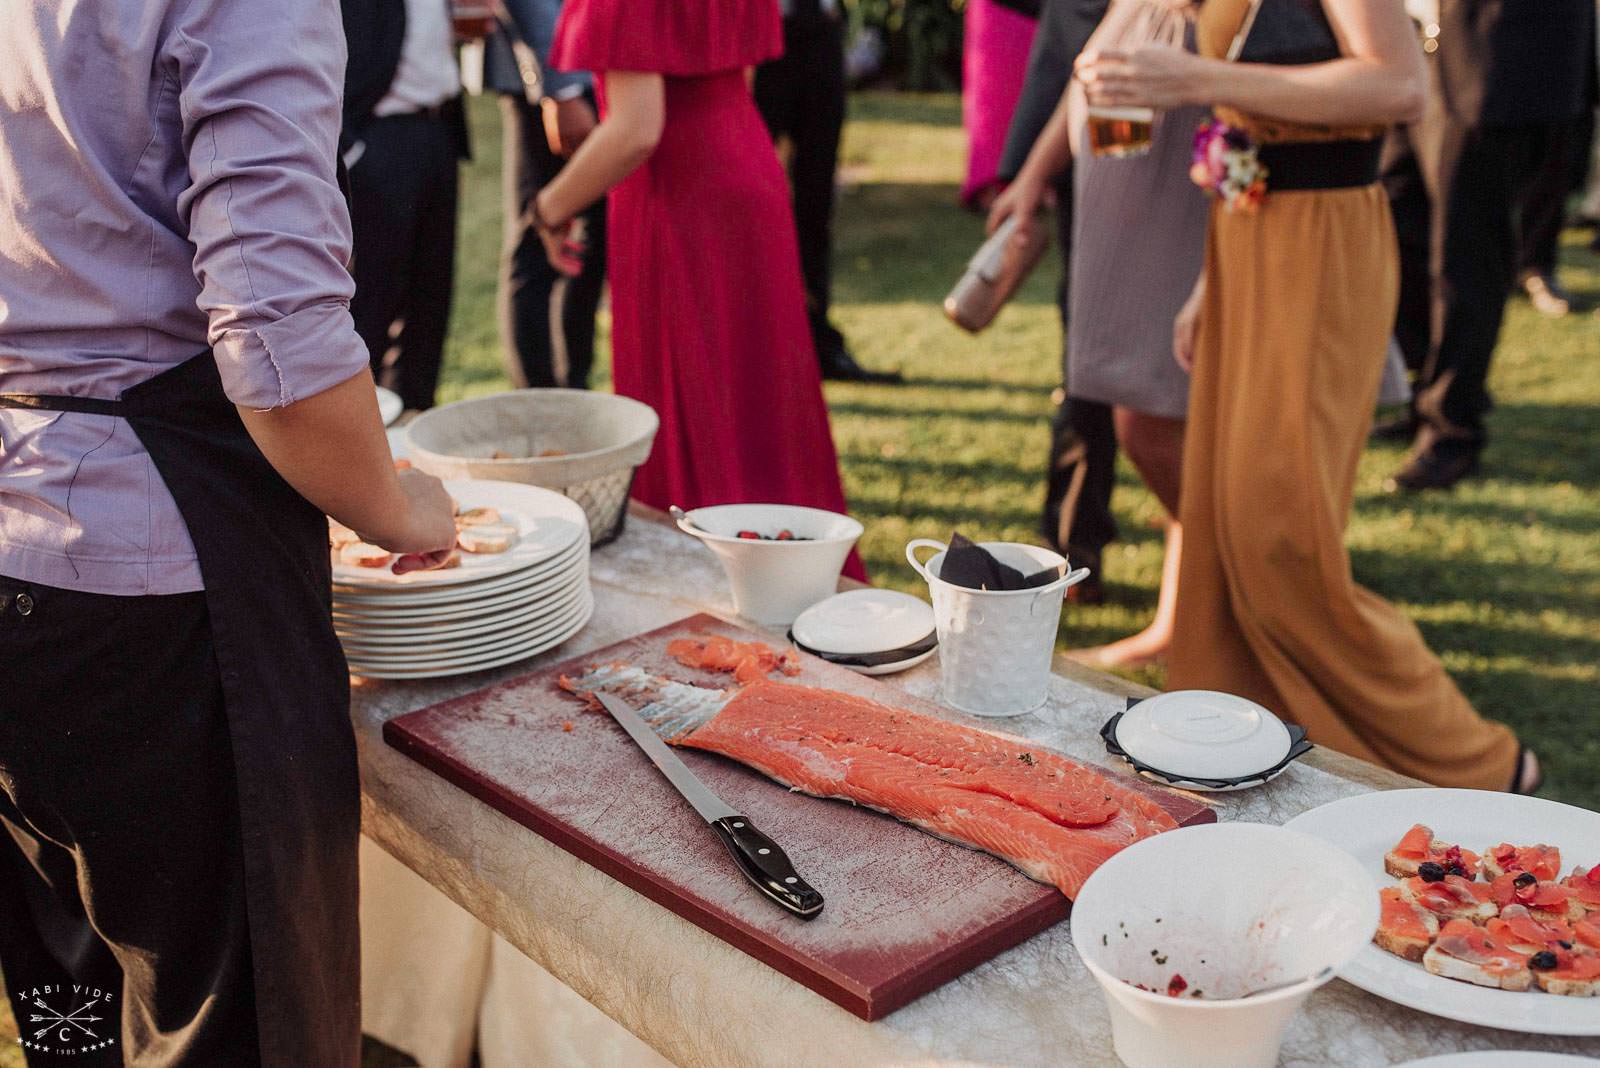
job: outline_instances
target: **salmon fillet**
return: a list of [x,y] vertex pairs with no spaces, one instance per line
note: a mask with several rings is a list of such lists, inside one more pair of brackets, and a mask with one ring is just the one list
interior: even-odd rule
[[1123,847],[1178,824],[1156,801],[1091,768],[1017,740],[885,705],[854,695],[764,679],[750,683],[704,724],[673,739],[674,744],[715,752],[743,763],[788,786],[815,796],[842,799],[887,813],[938,836],[991,853],[1072,898],[1095,868]]

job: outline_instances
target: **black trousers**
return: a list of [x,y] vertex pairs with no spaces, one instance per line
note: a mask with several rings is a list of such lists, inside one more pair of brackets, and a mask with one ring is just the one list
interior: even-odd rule
[[515,387],[588,387],[594,354],[595,322],[606,275],[606,209],[604,197],[583,213],[588,250],[581,275],[569,280],[550,267],[540,236],[528,216],[528,208],[536,194],[560,171],[565,162],[549,148],[539,109],[520,94],[502,94],[504,239],[497,307],[507,372]]
[[[1040,528],[1047,541],[1078,564],[1086,564],[1099,571],[1104,547],[1117,537],[1117,527],[1110,508],[1118,447],[1111,405],[1068,397],[1056,409],[1052,421],[1045,499]],[[1057,183],[1057,237],[1064,265],[1070,263],[1072,224],[1072,174],[1070,169]],[[1065,340],[1068,317],[1070,278],[1065,267],[1058,291],[1058,304]],[[1063,346],[1062,373],[1066,381],[1066,352]]]
[[375,118],[362,132],[363,153],[350,169],[354,255],[352,269],[357,289],[351,307],[356,330],[368,347],[379,383],[398,392],[408,410],[432,407],[438,382],[452,296],[458,195],[458,140],[447,120],[418,113]]
[[1558,144],[1547,156],[1532,176],[1524,193],[1520,221],[1520,241],[1515,275],[1519,278],[1532,274],[1552,277],[1556,268],[1560,234],[1566,223],[1568,196],[1585,184],[1595,126],[1593,109],[1585,109],[1583,116],[1566,125],[1558,134]]
[[1554,153],[1563,153],[1568,122],[1466,125],[1435,114],[1412,132],[1432,200],[1430,264],[1434,285],[1430,348],[1418,379],[1415,406],[1430,438],[1482,445],[1486,438],[1485,418],[1492,405],[1486,381],[1503,319],[1505,303],[1515,279],[1519,245],[1518,222],[1531,182]]
[[[246,1066],[257,1063],[256,1016],[232,755],[204,594],[114,598],[0,580],[0,662],[5,665],[0,694],[0,965],[22,1038],[45,1049],[23,1047],[31,1065]],[[108,995],[80,1017],[100,1016],[84,1029],[31,1021],[78,1010],[97,989]]]
[[755,101],[774,140],[786,136],[793,143],[789,170],[810,327],[820,358],[841,348],[842,336],[830,325],[832,233],[837,156],[845,116],[846,96],[842,20],[822,13],[797,14],[784,20],[784,54],[758,67],[754,84]]
[[1431,202],[1409,126],[1397,126],[1391,130],[1384,145],[1380,163],[1380,174],[1391,208],[1399,250],[1400,288],[1394,334],[1409,370],[1419,373],[1427,362],[1431,342],[1433,291],[1431,267]]

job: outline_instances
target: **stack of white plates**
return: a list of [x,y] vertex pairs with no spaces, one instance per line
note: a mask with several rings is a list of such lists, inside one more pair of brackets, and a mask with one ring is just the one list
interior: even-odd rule
[[395,576],[388,568],[364,568],[334,562],[333,621],[353,673],[365,677],[402,679],[446,676],[488,669],[519,661],[558,646],[585,626],[594,609],[589,583],[589,530],[583,509],[560,493],[529,485],[462,479],[444,484],[461,509],[497,508],[503,522],[518,527],[518,539],[506,553],[480,555],[462,552],[460,567]]

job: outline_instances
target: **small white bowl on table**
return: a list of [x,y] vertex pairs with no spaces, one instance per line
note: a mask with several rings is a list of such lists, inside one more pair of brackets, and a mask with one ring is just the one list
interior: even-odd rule
[[[789,625],[804,609],[836,593],[840,573],[852,547],[864,532],[861,523],[847,515],[810,507],[751,503],[696,508],[677,520],[680,529],[703,542],[719,559],[730,581],[736,613],[755,622],[768,625]],[[786,530],[795,536],[793,540],[767,540]],[[750,531],[767,536],[760,539],[738,537],[740,531]]]
[[[1074,902],[1071,918],[1072,943],[1102,988],[1111,1018],[1115,1052],[1128,1068],[1268,1068],[1275,1064],[1283,1033],[1291,1017],[1318,986],[1362,951],[1376,930],[1380,905],[1362,866],[1345,851],[1308,835],[1258,823],[1220,823],[1173,830],[1141,841],[1111,857],[1090,876]],[[1164,993],[1173,974],[1180,974],[1188,985],[1179,997]],[[1246,998],[1245,993],[1296,980],[1291,986]]]

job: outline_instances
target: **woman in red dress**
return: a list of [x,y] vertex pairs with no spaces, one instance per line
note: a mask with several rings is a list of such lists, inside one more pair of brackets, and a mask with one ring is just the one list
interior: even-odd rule
[[[781,53],[781,25],[776,0],[566,0],[552,54],[554,66],[597,73],[604,119],[530,208],[558,270],[575,270],[570,219],[609,190],[608,263],[611,277],[613,374],[616,391],[653,406],[663,423],[654,452],[635,482],[634,496],[658,508],[770,501],[845,511],[838,466],[808,327],[787,183],[749,89],[747,70]],[[846,571],[861,576],[861,565],[853,555]]]

